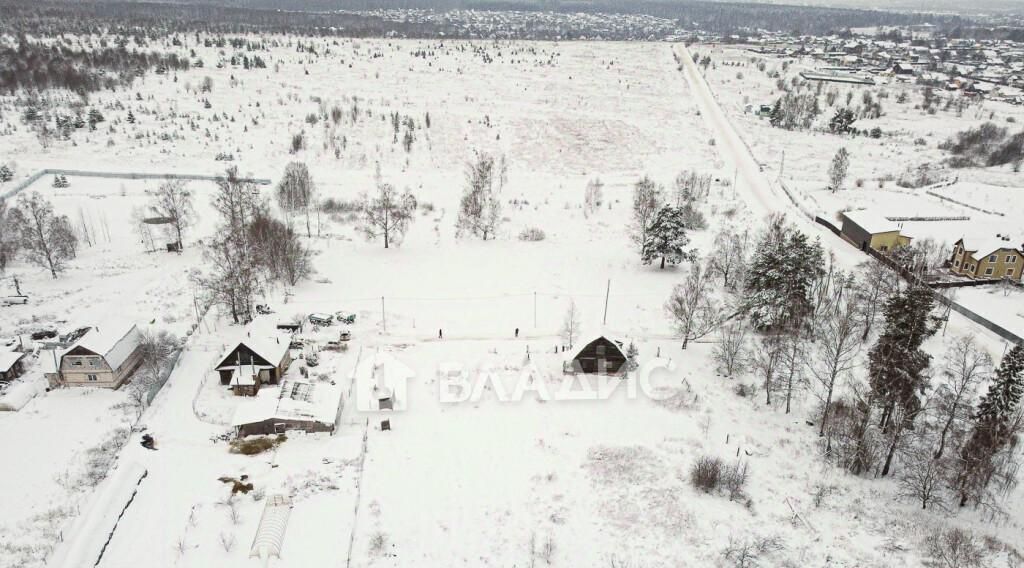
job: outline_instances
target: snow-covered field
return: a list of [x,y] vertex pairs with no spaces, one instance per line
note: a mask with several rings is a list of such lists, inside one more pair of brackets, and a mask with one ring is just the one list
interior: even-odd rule
[[[739,381],[716,375],[707,342],[680,351],[663,306],[683,270],[641,266],[626,233],[633,184],[644,173],[665,185],[688,168],[716,177],[704,210],[712,227],[692,234],[692,246],[707,251],[717,230],[729,225],[756,231],[765,212],[792,209],[758,190],[752,173],[709,126],[669,44],[438,42],[274,37],[263,70],[229,65],[232,48],[195,47],[204,69],[141,78],[130,88],[90,96],[108,119],[99,130],[43,147],[24,129],[0,139],[0,150],[21,179],[44,167],[214,175],[233,162],[245,174],[276,179],[290,160],[307,162],[323,197],[347,201],[372,188],[376,163],[386,181],[414,190],[423,207],[399,248],[365,241],[345,214],[325,215],[322,236],[310,239],[317,275],[289,291],[267,289],[263,297],[281,316],[342,309],[358,314],[352,343],[345,354],[324,354],[332,379],[347,385],[359,356],[384,348],[416,371],[408,389],[409,410],[392,414],[392,431],[380,431],[378,416],[360,413],[348,400],[337,435],[292,435],[275,450],[252,457],[229,453],[222,436],[237,403],[209,374],[221,350],[245,332],[211,311],[193,336],[169,382],[140,420],[157,440],[157,451],[141,449],[136,434],[121,453],[120,463],[140,463],[148,472],[105,552],[101,566],[245,566],[267,497],[286,493],[294,502],[278,566],[645,566],[715,565],[730,542],[777,536],[785,547],[764,557],[769,565],[920,566],[923,541],[934,526],[952,522],[1012,544],[1023,531],[1019,490],[1003,524],[982,523],[973,511],[951,517],[899,498],[895,482],[852,477],[822,465],[815,428],[807,425],[818,401],[805,392],[790,415],[735,393]],[[145,251],[131,219],[158,182],[70,177],[71,188],[56,190],[45,177],[33,185],[64,215],[98,235],[58,280],[20,261],[10,268],[32,303],[0,309],[3,336],[70,322],[87,326],[115,315],[185,335],[196,318],[189,273],[204,264],[198,245],[216,222],[204,196],[213,183],[193,181],[199,220],[180,255]],[[61,390],[40,395],[20,412],[0,414],[4,455],[26,457],[1,467],[3,547],[22,547],[0,557],[0,566],[41,566],[59,531],[89,503],[89,495],[61,480],[84,467],[87,453],[135,415],[112,409],[124,393]],[[637,343],[642,361],[671,357],[674,369],[656,376],[659,398],[618,396],[602,401],[499,402],[492,387],[478,403],[439,403],[439,368],[447,363],[519,373],[529,351],[544,383],[556,389],[567,381],[553,352],[569,300],[577,303],[586,331],[604,328]],[[879,190],[815,194],[838,141],[825,134],[778,136],[757,119],[732,111],[742,97],[767,98],[771,83],[733,84],[734,68],[720,67],[707,76],[759,160],[773,165],[786,148],[786,179],[828,214],[843,204],[908,199],[907,207],[951,208],[939,199]],[[507,156],[506,221],[495,241],[459,240],[453,234],[465,163],[478,150]],[[894,174],[909,158],[936,160],[940,125],[906,119],[904,129],[936,129],[926,149],[858,139],[851,178]],[[688,467],[704,453],[750,464],[748,494],[735,500],[697,493],[687,483]],[[587,217],[582,210],[584,186],[593,177],[604,181],[606,204]],[[1003,343],[954,314],[948,333],[975,333],[995,356]],[[405,151],[388,115],[395,112],[414,121],[412,149]],[[860,256],[821,228],[808,225],[848,266]],[[246,475],[256,491],[230,499],[230,479]],[[540,243],[518,240],[520,230],[533,226],[547,233]],[[728,187],[736,169],[743,168],[739,195]],[[306,146],[292,154],[292,135],[302,132]],[[54,507],[72,505],[76,510],[40,518]],[[999,199],[976,192],[979,208]],[[234,162],[214,161],[216,153],[232,153]],[[28,375],[39,380],[39,361]],[[207,75],[213,90],[200,92]]]

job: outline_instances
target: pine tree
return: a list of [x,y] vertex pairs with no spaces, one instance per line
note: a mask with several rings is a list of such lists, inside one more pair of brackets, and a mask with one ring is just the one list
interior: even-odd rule
[[0,183],[11,181],[14,177],[14,173],[10,167],[6,164],[0,166]]
[[974,419],[974,426],[971,436],[961,452],[961,469],[957,481],[961,507],[965,505],[971,497],[977,498],[989,482],[993,468],[992,460],[1011,440],[1013,419],[1019,408],[1024,391],[1024,344],[1018,344],[1005,355],[987,392],[980,401]]
[[664,269],[666,264],[677,264],[684,261],[691,260],[694,256],[694,252],[685,250],[689,242],[684,221],[684,213],[682,209],[670,206],[663,206],[656,214],[647,231],[646,238],[642,245],[641,257],[643,264],[648,265],[656,258],[660,258],[660,268]]
[[135,117],[131,110],[129,110],[127,117],[127,122],[133,125],[136,121]]
[[922,409],[920,395],[926,388],[928,379],[925,373],[930,364],[931,356],[920,348],[923,342],[938,330],[939,320],[931,315],[934,305],[934,294],[928,287],[916,287],[890,297],[885,307],[885,328],[869,354],[869,381],[873,399],[880,403],[882,410],[881,422],[883,430],[891,434],[891,442],[881,475],[888,475],[895,452],[903,432],[913,421]]
[[812,311],[812,289],[814,281],[823,273],[823,252],[819,242],[810,242],[807,236],[792,226],[784,224],[783,218],[777,217],[772,222],[767,232],[758,243],[750,267],[746,285],[748,296],[745,307],[749,310],[753,325],[760,329],[799,326]]
[[104,118],[101,112],[97,109],[94,108],[89,110],[88,115],[88,123],[91,130],[95,130],[98,123],[104,122]]
[[769,121],[772,127],[778,127],[783,123],[783,119],[782,98],[776,100],[773,106],[769,116]]
[[856,119],[853,112],[847,108],[839,108],[835,113],[829,124],[829,129],[834,133],[841,134],[850,132],[852,125]]

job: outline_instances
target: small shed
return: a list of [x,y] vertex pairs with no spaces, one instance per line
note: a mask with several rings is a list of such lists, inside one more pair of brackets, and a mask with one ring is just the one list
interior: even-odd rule
[[276,387],[268,387],[261,390],[251,399],[245,401],[237,407],[232,422],[238,436],[281,434],[291,431],[302,431],[308,433],[324,432],[329,433],[334,431],[342,402],[342,387],[336,381],[312,381],[304,379],[288,379]]
[[20,376],[23,372],[23,361],[26,354],[12,351],[10,352],[0,352],[0,382],[8,382],[13,380]]
[[627,356],[623,350],[624,346],[622,342],[612,340],[603,335],[591,341],[578,351],[568,363],[567,371],[573,373],[614,375],[620,373],[623,369],[627,360]]
[[856,210],[842,213],[843,220],[840,234],[846,240],[863,251],[871,248],[881,252],[887,252],[910,243],[911,237],[900,234],[900,225],[875,212],[867,210]]

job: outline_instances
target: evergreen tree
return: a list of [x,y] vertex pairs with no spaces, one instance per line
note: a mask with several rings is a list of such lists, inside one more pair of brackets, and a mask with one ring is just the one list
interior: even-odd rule
[[105,119],[102,114],[98,109],[93,108],[89,110],[88,115],[88,123],[91,130],[95,130],[98,123],[104,122]]
[[930,364],[931,356],[920,348],[923,342],[938,330],[939,320],[931,315],[934,305],[934,297],[932,291],[926,287],[915,287],[890,298],[885,306],[885,328],[869,354],[869,381],[872,397],[882,408],[881,424],[884,431],[891,433],[891,442],[882,475],[888,474],[902,433],[922,409],[919,395],[923,393],[927,385],[926,371]]
[[782,107],[782,98],[776,100],[773,106],[769,116],[769,121],[772,127],[777,127],[781,126],[784,117]]
[[755,327],[762,329],[784,327],[797,327],[812,310],[812,289],[815,281],[823,272],[823,252],[819,242],[810,242],[807,236],[791,225],[786,225],[782,216],[772,220],[768,230],[757,245],[751,264],[746,285],[748,296],[746,304]]
[[1014,417],[1019,408],[1024,391],[1024,344],[1018,344],[1005,355],[988,390],[979,403],[974,419],[974,426],[971,436],[961,452],[961,469],[957,481],[960,498],[960,506],[964,506],[971,497],[977,498],[992,478],[993,460],[996,454],[1010,443],[1012,438]]
[[836,110],[836,112],[830,121],[829,128],[833,133],[841,134],[850,132],[853,124],[856,119],[853,112],[848,108],[841,108]]
[[849,152],[843,147],[838,150],[833,159],[829,168],[828,172],[831,185],[831,191],[836,192],[840,189],[847,176],[849,167]]
[[127,117],[127,122],[133,125],[136,121],[135,117],[131,110],[129,110]]
[[4,164],[5,165],[0,166],[0,183],[11,181],[14,177],[14,173],[8,165]]
[[660,258],[660,268],[664,270],[666,263],[675,264],[692,259],[694,255],[692,251],[684,250],[689,241],[685,226],[683,209],[670,206],[663,206],[656,214],[648,229],[645,240],[642,245],[641,257],[643,264],[648,265],[656,258]]

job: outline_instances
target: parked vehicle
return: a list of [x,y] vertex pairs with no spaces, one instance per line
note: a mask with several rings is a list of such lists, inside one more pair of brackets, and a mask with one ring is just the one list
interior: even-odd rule
[[356,319],[356,315],[354,313],[342,312],[340,311],[335,314],[336,321],[344,324],[351,325],[355,323]]
[[58,336],[57,330],[50,330],[39,330],[32,333],[29,337],[34,341],[40,341],[46,339],[50,339]]
[[331,315],[327,314],[314,313],[309,315],[308,319],[313,325],[322,326],[330,326],[333,322],[333,318]]
[[339,341],[343,342],[347,342],[351,340],[351,333],[348,331],[342,331],[339,336]]
[[289,349],[303,349],[305,345],[305,339],[298,337],[293,337],[290,342]]
[[319,365],[319,356],[315,353],[311,353],[306,355],[305,359],[307,367],[315,367]]

